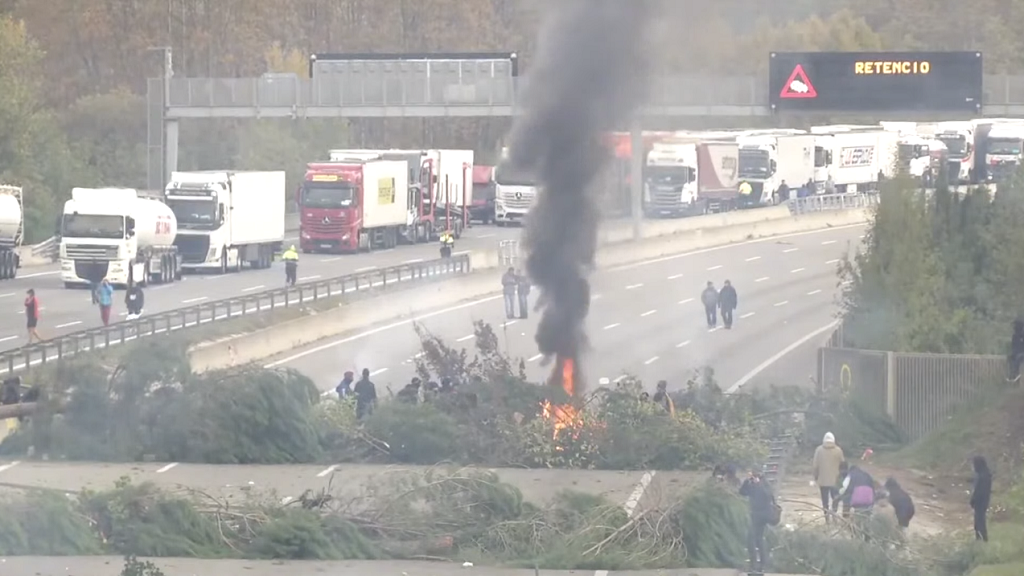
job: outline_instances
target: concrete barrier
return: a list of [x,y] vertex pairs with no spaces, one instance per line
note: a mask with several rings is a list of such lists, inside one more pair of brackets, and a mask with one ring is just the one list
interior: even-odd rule
[[[483,299],[500,299],[500,264],[497,251],[471,253],[471,265],[475,273],[455,280],[429,284],[416,288],[416,298],[383,296],[339,306],[328,311],[285,322],[254,332],[195,346],[190,354],[194,370],[201,371],[254,362],[329,338],[362,329],[375,330],[408,323],[415,318],[421,318],[460,306],[469,306]],[[718,219],[720,226],[697,227],[660,236],[652,233],[640,242],[616,242],[602,247],[597,254],[598,268],[608,268],[756,239],[866,223],[869,217],[869,210],[850,210],[781,218],[743,216],[733,222],[728,219],[729,214],[704,217]],[[730,214],[749,214],[757,211]]]

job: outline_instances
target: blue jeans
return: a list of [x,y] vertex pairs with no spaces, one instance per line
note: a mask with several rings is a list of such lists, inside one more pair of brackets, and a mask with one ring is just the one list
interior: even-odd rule
[[505,309],[507,318],[515,318],[515,303],[516,295],[513,293],[505,293],[504,295]]

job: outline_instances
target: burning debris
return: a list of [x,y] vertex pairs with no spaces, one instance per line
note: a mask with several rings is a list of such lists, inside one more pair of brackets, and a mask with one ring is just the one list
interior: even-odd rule
[[554,405],[549,401],[542,403],[542,414],[544,418],[552,422],[554,427],[554,437],[557,438],[561,430],[579,428],[579,415],[576,407],[572,405],[571,400],[576,394],[576,387],[578,383],[577,365],[574,359],[568,358],[560,358],[556,364],[556,368],[551,380],[552,386],[560,386],[570,400],[564,404]]

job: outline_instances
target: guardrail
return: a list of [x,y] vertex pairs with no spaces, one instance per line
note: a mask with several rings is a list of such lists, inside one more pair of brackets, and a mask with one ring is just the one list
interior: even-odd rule
[[361,273],[349,274],[330,279],[320,280],[205,303],[154,314],[104,327],[84,330],[64,335],[39,343],[0,353],[0,376],[14,374],[48,362],[57,361],[80,353],[121,344],[140,338],[171,332],[201,325],[298,305],[361,291],[384,290],[396,285],[424,282],[471,272],[469,255],[458,255],[449,258],[389,267]]
[[59,239],[56,235],[51,237],[41,242],[30,247],[31,255],[37,258],[47,258],[54,261],[57,257],[59,252]]
[[831,194],[813,195],[801,198],[797,198],[786,201],[791,213],[795,215],[828,211],[855,209],[868,207],[878,203],[879,199],[878,193],[848,194]]

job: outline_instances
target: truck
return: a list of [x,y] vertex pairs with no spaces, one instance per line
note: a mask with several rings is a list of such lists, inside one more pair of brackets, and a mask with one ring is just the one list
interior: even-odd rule
[[815,136],[807,134],[787,134],[781,135],[759,134],[742,136],[737,139],[739,146],[739,178],[751,185],[753,202],[757,204],[769,204],[777,191],[784,182],[791,188],[798,188],[814,179],[814,158]]
[[494,220],[495,208],[495,199],[494,166],[484,165],[473,165],[473,183],[472,202],[469,209],[471,220],[477,220],[486,225]]
[[946,177],[950,185],[957,185],[976,181],[975,174],[975,124],[971,121],[947,121],[937,123],[935,130],[935,137],[945,145],[947,150],[946,171]]
[[697,144],[683,141],[655,143],[647,154],[644,172],[644,186],[643,205],[644,215],[649,218],[668,217],[676,217],[703,213],[703,207],[698,201],[697,178]]
[[738,208],[739,192],[739,145],[736,141],[723,142],[702,142],[695,145],[696,149],[697,171],[696,177],[698,200],[705,212],[710,213],[729,211]]
[[207,171],[173,172],[165,191],[165,201],[175,215],[178,231],[174,242],[180,256],[182,268],[187,272],[198,271],[214,271],[222,273],[241,270],[246,262],[252,270],[270,268],[276,254],[281,251],[285,236],[286,184],[284,171],[249,171],[211,170]]
[[911,177],[919,181],[926,187],[934,186],[936,177],[946,165],[947,149],[944,143],[938,139],[915,135],[906,134],[901,136],[898,141],[897,156],[899,168]]
[[305,252],[321,252],[344,253],[396,247],[402,237],[409,237],[411,229],[418,225],[410,216],[409,164],[405,161],[372,158],[309,164],[297,197],[300,213],[300,248]]
[[516,224],[523,224],[527,215],[536,203],[539,189],[539,178],[530,172],[517,166],[511,161],[508,149],[503,148],[500,162],[494,172],[495,188],[495,223],[500,227]]
[[0,185],[0,280],[11,279],[15,278],[20,264],[20,259],[17,250],[23,242],[24,226],[23,193],[20,187],[5,185]]
[[998,123],[991,126],[984,134],[982,142],[975,144],[979,154],[984,156],[984,178],[986,182],[1001,182],[1013,177],[1020,168],[1024,146],[1024,123]]
[[181,278],[181,259],[174,241],[177,234],[177,221],[173,211],[163,200],[163,191],[148,191],[124,188],[73,188],[70,200],[65,203],[61,218],[59,255],[61,265],[60,276],[66,288],[94,285],[105,279],[115,286],[125,287],[132,284],[171,283]]
[[897,166],[897,153],[899,134],[879,129],[845,129],[831,133],[818,131],[812,128],[815,133],[815,185],[818,192],[833,193],[851,193],[877,190],[880,177],[889,178],[895,175]]
[[409,168],[409,186],[414,195],[410,200],[410,213],[413,220],[408,223],[408,237],[402,239],[412,243],[425,242],[438,239],[442,231],[451,230],[456,238],[460,238],[462,232],[469,224],[472,201],[474,152],[470,150],[403,149],[375,150],[371,149],[337,149],[328,151],[330,162],[354,160],[394,160],[406,162]]

